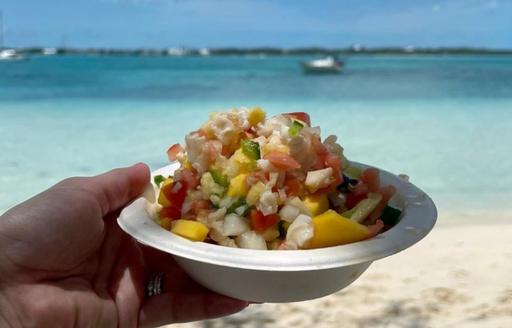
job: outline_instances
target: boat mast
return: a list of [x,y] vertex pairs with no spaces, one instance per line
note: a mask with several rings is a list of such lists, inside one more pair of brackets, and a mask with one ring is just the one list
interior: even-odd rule
[[0,12],[0,49],[3,49],[4,45],[4,28],[3,13],[1,9]]

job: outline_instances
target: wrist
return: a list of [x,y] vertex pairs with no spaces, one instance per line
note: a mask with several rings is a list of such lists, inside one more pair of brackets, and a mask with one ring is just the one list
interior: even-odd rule
[[3,289],[0,289],[0,327],[14,328],[21,327],[18,316],[12,305],[8,300]]

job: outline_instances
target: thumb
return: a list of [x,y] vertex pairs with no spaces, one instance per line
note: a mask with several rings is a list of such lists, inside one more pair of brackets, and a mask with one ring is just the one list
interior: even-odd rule
[[100,206],[102,210],[102,214],[105,215],[124,206],[143,192],[150,179],[150,174],[148,166],[142,163],[138,163],[130,167],[115,169],[103,174],[88,178],[85,187],[90,190]]

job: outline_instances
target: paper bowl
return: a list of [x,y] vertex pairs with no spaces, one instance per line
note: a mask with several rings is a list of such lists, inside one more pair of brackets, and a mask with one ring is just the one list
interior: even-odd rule
[[[389,256],[405,249],[416,243],[428,234],[434,226],[437,216],[437,210],[431,199],[421,190],[412,184],[388,172],[381,170],[381,184],[395,186],[398,193],[406,203],[400,222],[391,229],[371,239],[346,245],[308,250],[275,250],[269,251],[232,248],[200,242],[193,242],[173,234],[159,226],[146,212],[146,199],[139,198],[121,212],[118,222],[121,228],[140,242],[173,255],[177,262],[192,278],[205,287],[218,293],[242,300],[257,302],[295,302],[317,298],[339,291],[353,282],[368,268],[373,261]],[[170,175],[179,167],[176,163],[157,170],[154,174]]]

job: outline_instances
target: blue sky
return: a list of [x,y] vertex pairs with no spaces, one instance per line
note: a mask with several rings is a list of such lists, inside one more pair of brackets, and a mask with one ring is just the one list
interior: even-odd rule
[[184,46],[193,47],[213,47],[236,46],[242,47],[269,46],[291,47],[310,46],[343,47],[358,43],[368,46],[466,46],[500,48],[512,48],[512,0],[454,0],[446,1],[364,0],[334,1],[276,0],[61,0],[0,0],[0,9],[4,12],[6,43],[11,46],[59,46],[63,44],[74,47],[115,47],[119,48]]

